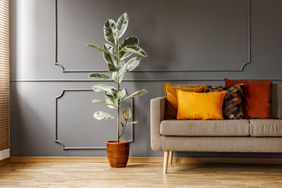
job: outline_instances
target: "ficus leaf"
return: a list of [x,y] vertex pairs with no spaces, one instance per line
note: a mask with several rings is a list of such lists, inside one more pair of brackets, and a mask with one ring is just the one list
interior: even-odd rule
[[104,103],[106,101],[104,100],[94,99],[93,98],[92,103]]
[[131,56],[132,55],[134,54],[130,53],[128,53],[123,51],[119,53],[119,56],[120,60],[123,60]]
[[144,95],[148,93],[146,89],[142,89],[137,91],[136,91],[124,98],[124,100],[134,97],[138,97]]
[[126,46],[138,46],[139,45],[139,41],[137,37],[133,36],[126,38],[121,45],[121,48],[124,48]]
[[107,53],[103,48],[95,44],[91,43],[87,44],[88,47],[91,47],[102,52],[103,52]]
[[98,120],[111,120],[115,118],[110,114],[102,111],[98,111],[94,113],[93,117]]
[[112,72],[112,79],[116,82],[121,83],[125,74],[126,70],[126,66],[124,65],[122,65],[121,68],[120,67],[118,71]]
[[105,100],[101,100],[95,99],[91,101],[93,102],[91,103],[99,103],[104,105],[110,108],[115,109],[116,109],[116,106],[115,105],[111,103],[107,103],[107,101]]
[[[130,37],[129,37],[125,39],[120,47],[120,49],[121,49],[127,46],[138,46],[139,42],[138,38],[134,36]],[[132,55],[132,53],[127,53],[123,51],[120,51],[119,55],[121,60],[125,59]]]
[[112,80],[116,81],[114,82],[119,82],[119,75],[118,71],[114,71],[116,72],[112,72]]
[[105,92],[109,94],[113,94],[114,87],[112,86],[111,86],[104,84],[97,84],[93,86],[92,85],[92,89],[96,92]]
[[110,72],[111,71],[115,71],[119,69],[116,67],[116,63],[114,55],[114,48],[110,45],[109,44],[105,44],[103,47],[103,48],[105,52],[102,52],[103,57],[108,66]]
[[117,96],[118,99],[123,100],[124,98],[127,94],[127,93],[126,89],[121,89],[123,90],[118,91]]
[[130,120],[132,116],[131,109],[132,108],[128,107],[123,111],[123,116],[125,121],[126,121]]
[[123,65],[119,70],[118,72],[119,76],[118,82],[121,83],[123,79],[126,72],[126,67]]
[[131,121],[133,122],[128,122],[127,125],[133,125],[138,123],[138,121]]
[[126,30],[128,26],[129,19],[127,13],[123,13],[118,19],[116,25],[117,32],[117,36],[118,38],[122,37]]
[[90,78],[94,78],[98,80],[111,80],[111,76],[110,78],[109,76],[104,74],[98,73],[93,72],[93,74],[92,72],[89,76]]
[[121,51],[128,53],[132,53],[142,57],[147,57],[147,56],[146,52],[141,48],[142,47],[130,45],[128,46],[127,46],[123,48],[122,49]]
[[131,71],[135,69],[140,63],[141,58],[139,57],[135,57],[131,58],[128,62],[123,65],[124,66],[125,66],[126,71]]
[[117,109],[118,101],[116,97],[115,96],[115,95],[106,94],[105,97],[106,104],[109,108],[116,109]]
[[114,20],[110,19],[104,24],[104,34],[105,40],[109,42],[109,43],[116,44],[117,39],[116,38],[116,24]]

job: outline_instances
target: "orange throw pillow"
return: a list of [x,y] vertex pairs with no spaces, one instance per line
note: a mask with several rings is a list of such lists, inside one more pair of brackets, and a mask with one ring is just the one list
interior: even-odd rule
[[166,96],[167,102],[166,101],[165,119],[176,119],[178,103],[177,98],[177,89],[180,89],[184,91],[197,92],[205,92],[206,87],[207,86],[203,84],[197,85],[177,85],[170,83],[165,83],[164,87],[164,91]]
[[180,120],[188,119],[203,120],[222,120],[223,118],[222,108],[226,91],[216,92],[204,93],[186,92],[182,90],[178,90],[178,104],[177,119]]
[[257,119],[267,119],[272,118],[271,107],[271,99],[272,83],[271,81],[267,81],[245,80],[233,80],[225,79],[225,84],[227,87],[242,83],[244,84],[243,91],[243,111],[245,118],[252,119],[250,118]]

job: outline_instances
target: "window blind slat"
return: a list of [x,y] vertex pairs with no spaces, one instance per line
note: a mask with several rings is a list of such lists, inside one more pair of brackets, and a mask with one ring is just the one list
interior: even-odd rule
[[0,150],[6,149],[9,148],[9,0],[0,0]]

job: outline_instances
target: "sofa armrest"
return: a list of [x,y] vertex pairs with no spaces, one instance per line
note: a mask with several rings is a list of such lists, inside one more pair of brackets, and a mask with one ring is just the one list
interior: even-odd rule
[[151,147],[154,151],[155,150],[161,151],[162,149],[161,137],[160,132],[160,124],[163,119],[164,121],[165,113],[165,106],[166,98],[164,97],[159,97],[157,98],[151,99],[150,104],[150,121],[151,139]]

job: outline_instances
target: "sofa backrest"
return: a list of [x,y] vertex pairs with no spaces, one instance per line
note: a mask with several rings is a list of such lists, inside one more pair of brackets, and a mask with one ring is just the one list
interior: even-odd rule
[[277,118],[282,119],[282,83],[274,83],[272,87],[272,114],[273,118]]

